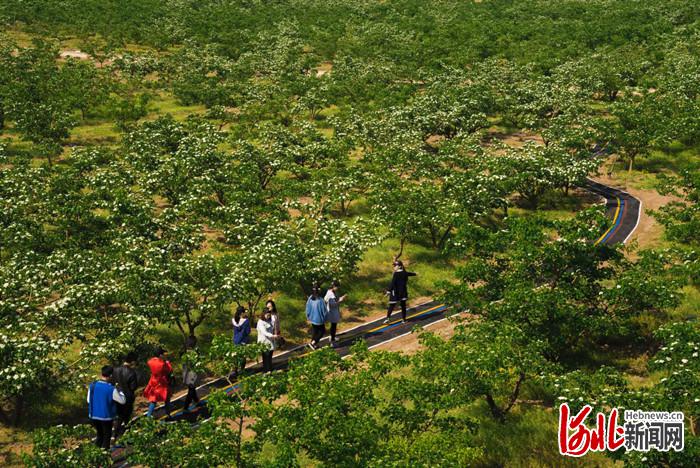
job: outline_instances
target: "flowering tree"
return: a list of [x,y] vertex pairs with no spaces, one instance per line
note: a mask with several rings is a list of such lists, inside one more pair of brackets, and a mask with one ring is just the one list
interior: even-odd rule
[[621,459],[630,466],[641,467],[652,465],[668,465],[686,467],[694,466],[700,454],[700,440],[698,430],[700,394],[698,390],[698,370],[700,342],[700,331],[695,323],[669,323],[656,330],[654,336],[658,343],[658,351],[649,358],[648,370],[662,376],[658,382],[632,387],[619,371],[610,367],[602,367],[592,374],[578,370],[568,373],[551,380],[558,402],[567,402],[575,412],[585,404],[589,404],[599,411],[607,411],[615,406],[623,416],[626,409],[633,410],[683,412],[685,417],[684,450],[680,452],[651,450],[647,452],[614,452],[611,457]]
[[[499,421],[504,421],[507,415],[516,403],[523,384],[527,380],[546,374],[552,368],[543,355],[545,344],[539,339],[529,336],[522,330],[511,324],[493,321],[488,321],[483,323],[458,325],[454,335],[448,340],[443,340],[428,333],[423,334],[421,338],[427,349],[419,353],[413,366],[422,381],[432,381],[433,385],[430,393],[443,396],[438,400],[440,409],[453,405],[458,406],[472,399],[484,397],[492,416]],[[409,379],[399,379],[399,383],[404,381]]]
[[[141,339],[146,331],[146,321],[129,300],[131,288],[124,280],[124,263],[129,257],[129,251],[143,234],[153,234],[150,224],[139,224],[144,215],[142,200],[119,190],[120,172],[100,167],[106,153],[91,151],[75,152],[70,168],[34,168],[14,160],[0,171],[3,182],[0,197],[3,209],[0,219],[3,226],[0,277],[0,320],[3,346],[0,355],[3,368],[0,389],[3,409],[14,414],[6,420],[19,421],[24,404],[44,396],[56,387],[82,383],[95,360],[112,357],[126,350]],[[105,190],[105,180],[110,180],[112,190]]]
[[[204,103],[207,107],[235,105],[240,93],[240,86],[236,86],[236,77],[240,74],[233,61],[221,55],[213,45],[201,44],[194,41],[189,41],[166,59],[164,65],[172,82],[173,93],[184,104],[189,105],[197,103]],[[128,55],[126,59],[122,58],[117,64],[121,68],[128,66],[127,70],[136,70],[152,68],[151,61],[135,61]]]
[[432,135],[440,135],[450,139],[460,133],[471,133],[488,126],[487,113],[494,110],[495,103],[490,89],[480,83],[471,81],[469,76],[464,76],[456,73],[452,75],[441,75],[416,94],[405,110],[411,118],[412,124],[420,130],[426,138]]
[[648,153],[652,146],[663,134],[660,117],[656,103],[656,96],[646,92],[640,96],[632,95],[616,102],[612,108],[612,113],[617,119],[615,130],[614,148],[619,152],[621,157],[628,161],[628,172],[632,171],[634,162],[637,157]]
[[297,259],[295,276],[305,294],[310,293],[310,287],[313,282],[325,282],[346,277],[356,271],[358,264],[367,248],[378,242],[380,238],[376,233],[376,226],[370,220],[347,220],[331,218],[328,213],[328,205],[320,199],[309,203],[290,202],[288,206],[300,212],[299,216],[294,216],[287,222],[285,227],[294,243],[293,251]]
[[245,305],[252,314],[256,311],[261,300],[267,295],[288,285],[296,280],[299,276],[298,266],[300,253],[297,249],[296,240],[284,226],[279,224],[273,224],[261,233],[248,232],[239,240],[240,246],[239,252],[231,257],[222,279],[221,287],[229,297],[240,305]]
[[36,467],[67,465],[98,466],[104,466],[112,463],[111,455],[95,445],[91,439],[94,429],[88,425],[81,425],[77,426],[57,426],[40,430],[33,434],[33,450],[31,454],[26,453],[22,454],[23,463],[27,466]]
[[661,175],[660,191],[665,194],[672,194],[679,198],[679,201],[673,201],[656,211],[653,215],[665,226],[667,237],[692,246],[700,245],[700,176],[697,170],[688,169],[683,171],[680,177]]
[[477,228],[462,231],[454,247],[470,253],[469,261],[458,270],[459,285],[446,285],[448,299],[488,319],[516,324],[529,336],[546,344],[544,351],[549,358],[556,361],[566,354],[594,341],[628,333],[634,317],[645,311],[658,312],[678,304],[678,289],[682,283],[668,269],[674,260],[670,256],[645,252],[637,262],[630,262],[624,258],[618,247],[594,245],[592,241],[606,225],[603,217],[595,212],[585,212],[573,220],[550,224],[528,219],[508,219],[501,230],[493,232]]
[[570,151],[555,145],[544,146],[530,142],[521,148],[508,148],[505,155],[494,156],[493,163],[495,170],[505,178],[512,188],[531,207],[537,207],[542,196],[552,189],[561,188],[567,191],[572,186],[582,183],[590,172],[598,165],[597,161],[586,153],[582,152]]
[[[414,378],[396,378],[390,376],[392,370],[407,369],[408,359],[397,354],[382,352],[367,352],[365,345],[358,344],[353,347],[354,354],[344,361],[332,350],[322,350],[302,359],[294,361],[288,373],[280,376],[282,383],[277,390],[286,394],[285,400],[261,405],[254,414],[258,418],[251,428],[256,432],[256,447],[269,442],[279,449],[278,458],[290,451],[294,454],[305,453],[313,460],[333,460],[336,464],[374,466],[407,462],[423,464],[469,464],[481,453],[469,439],[474,422],[468,418],[450,415],[449,410],[464,404],[464,400],[451,399],[443,392],[445,388],[434,383],[434,376],[427,379],[422,373]],[[319,430],[319,424],[323,424],[323,430]]]

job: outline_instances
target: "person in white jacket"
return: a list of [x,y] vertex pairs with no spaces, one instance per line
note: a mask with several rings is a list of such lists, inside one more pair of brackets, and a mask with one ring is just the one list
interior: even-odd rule
[[264,309],[261,313],[256,327],[257,331],[257,342],[266,346],[267,350],[262,352],[263,368],[263,372],[270,372],[272,369],[272,357],[273,353],[276,348],[275,342],[279,335],[274,334],[274,328],[271,319],[271,314],[268,309]]

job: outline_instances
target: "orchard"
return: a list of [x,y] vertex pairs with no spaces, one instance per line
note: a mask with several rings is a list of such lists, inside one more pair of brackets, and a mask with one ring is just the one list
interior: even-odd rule
[[[594,466],[699,466],[700,458],[698,395],[700,195],[700,55],[696,43],[700,5],[683,1],[512,1],[363,0],[201,1],[4,0],[0,8],[0,464],[8,466],[106,466],[114,462],[145,466],[567,466],[575,463],[557,450],[557,410],[564,401],[576,412],[586,403],[604,413],[613,408],[684,412],[685,450],[590,452],[582,460]],[[93,384],[114,384],[126,365],[134,374],[133,414],[125,433],[107,441],[112,453],[94,445]],[[339,342],[309,347],[309,299],[318,289],[325,308],[340,307]],[[386,316],[387,302],[400,303],[396,278],[410,271],[408,306],[436,305],[446,320],[422,322],[424,308],[410,309],[408,323]],[[185,420],[167,416],[166,398],[148,401],[145,387],[161,386],[175,403],[188,392],[200,396]],[[152,359],[171,362],[172,368],[158,385]],[[587,189],[592,178],[604,188],[604,197]],[[152,402],[163,418],[142,415]],[[274,371],[260,371],[270,350]],[[606,240],[623,230],[625,243]]]

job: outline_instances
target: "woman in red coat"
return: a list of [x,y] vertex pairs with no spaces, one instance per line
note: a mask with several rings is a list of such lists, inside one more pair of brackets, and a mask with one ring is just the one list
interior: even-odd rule
[[172,365],[167,359],[167,351],[160,347],[156,352],[156,356],[149,359],[148,363],[151,373],[150,379],[144,390],[144,395],[149,401],[147,416],[151,416],[157,402],[165,402],[165,408],[168,415],[170,411],[170,389],[169,385],[172,372]]

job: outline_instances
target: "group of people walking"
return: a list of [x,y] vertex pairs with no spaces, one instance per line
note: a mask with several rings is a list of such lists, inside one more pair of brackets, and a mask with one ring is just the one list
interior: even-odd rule
[[[322,299],[320,295],[320,289],[317,285],[313,287],[311,296],[307,299],[306,310],[306,316],[312,327],[312,338],[309,346],[313,349],[317,349],[326,331],[325,323],[330,323],[330,343],[333,347],[337,341],[337,328],[341,319],[340,304],[347,299],[347,295],[338,296],[340,284],[335,280]],[[400,260],[395,260],[393,264],[394,270],[389,288],[385,292],[389,299],[387,313],[384,323],[389,323],[392,314],[397,304],[401,307],[402,322],[406,322],[408,291],[408,278],[417,274],[408,272]]]
[[[273,300],[268,300],[260,314],[256,327],[257,335],[257,342],[263,345],[265,349],[262,354],[263,371],[268,372],[272,370],[272,355],[274,351],[283,345],[284,340],[281,334],[280,323],[276,305]],[[244,307],[238,306],[232,320],[233,330],[233,341],[235,345],[245,345],[249,343],[251,330],[251,324]],[[240,367],[241,369],[245,367],[244,361]]]
[[[326,332],[326,323],[330,323],[330,343],[333,347],[337,341],[337,328],[341,319],[340,304],[347,299],[347,295],[338,296],[340,284],[335,280],[322,299],[318,285],[313,286],[312,293],[306,304],[306,316],[312,328],[312,337],[309,347],[316,350]],[[397,304],[400,304],[402,321],[406,322],[408,291],[408,278],[417,274],[408,272],[401,261],[395,260],[393,264],[394,271],[389,288],[385,291],[389,298],[389,303],[385,323],[389,323],[392,314]]]
[[[89,386],[87,397],[89,419],[96,431],[95,445],[109,450],[113,436],[117,440],[125,431],[132,417],[138,388],[137,359],[135,353],[129,353],[119,367],[107,366],[102,367],[100,377]],[[158,403],[165,402],[165,411],[169,416],[171,408],[170,401],[174,379],[172,365],[167,351],[163,348],[158,348],[147,363],[151,375],[142,395],[149,401],[146,416],[151,417]],[[198,376],[185,362],[182,367],[182,380],[188,390],[184,405],[184,412],[192,411],[191,403],[199,403],[196,387]],[[196,337],[188,337],[184,350],[196,348]]]
[[[119,367],[102,366],[100,377],[89,386],[87,396],[89,418],[96,431],[95,445],[106,449],[110,449],[113,432],[115,440],[123,434],[133,414],[138,382],[136,369],[137,356],[130,352]],[[330,345],[336,347],[338,326],[341,320],[340,306],[347,298],[346,294],[340,295],[340,282],[333,281],[323,297],[320,288],[316,283],[306,303],[306,317],[312,329],[309,347],[314,350],[319,348],[326,331],[326,323],[330,324]],[[148,402],[147,416],[151,418],[158,402],[163,402],[166,414],[170,416],[173,379],[173,369],[167,350],[159,347],[147,362],[151,375],[143,393]],[[256,327],[258,344],[263,345],[262,366],[264,372],[270,372],[273,367],[272,358],[274,351],[284,346],[284,339],[281,332],[280,319],[275,302],[269,299],[260,314]],[[389,288],[385,291],[390,299],[384,323],[388,323],[397,304],[401,307],[402,321],[406,322],[406,304],[408,297],[408,278],[417,274],[406,271],[402,262],[396,259],[393,264],[394,271]],[[232,319],[234,344],[243,346],[249,343],[251,331],[251,323],[244,307],[238,306]],[[182,379],[188,390],[184,405],[184,412],[192,411],[191,404],[200,402],[196,389],[198,374],[185,362],[182,367]],[[186,340],[184,351],[195,350],[197,345],[195,336],[191,336]],[[240,370],[245,367],[245,362],[241,362]]]
[[306,307],[306,316],[312,327],[312,338],[309,347],[315,350],[320,346],[320,342],[326,332],[326,323],[330,323],[330,342],[331,346],[335,346],[337,339],[337,328],[341,318],[340,311],[340,304],[346,299],[347,295],[337,296],[340,286],[340,284],[335,280],[327,291],[324,297],[321,297],[319,285],[314,285],[312,289],[312,293],[307,300]]

